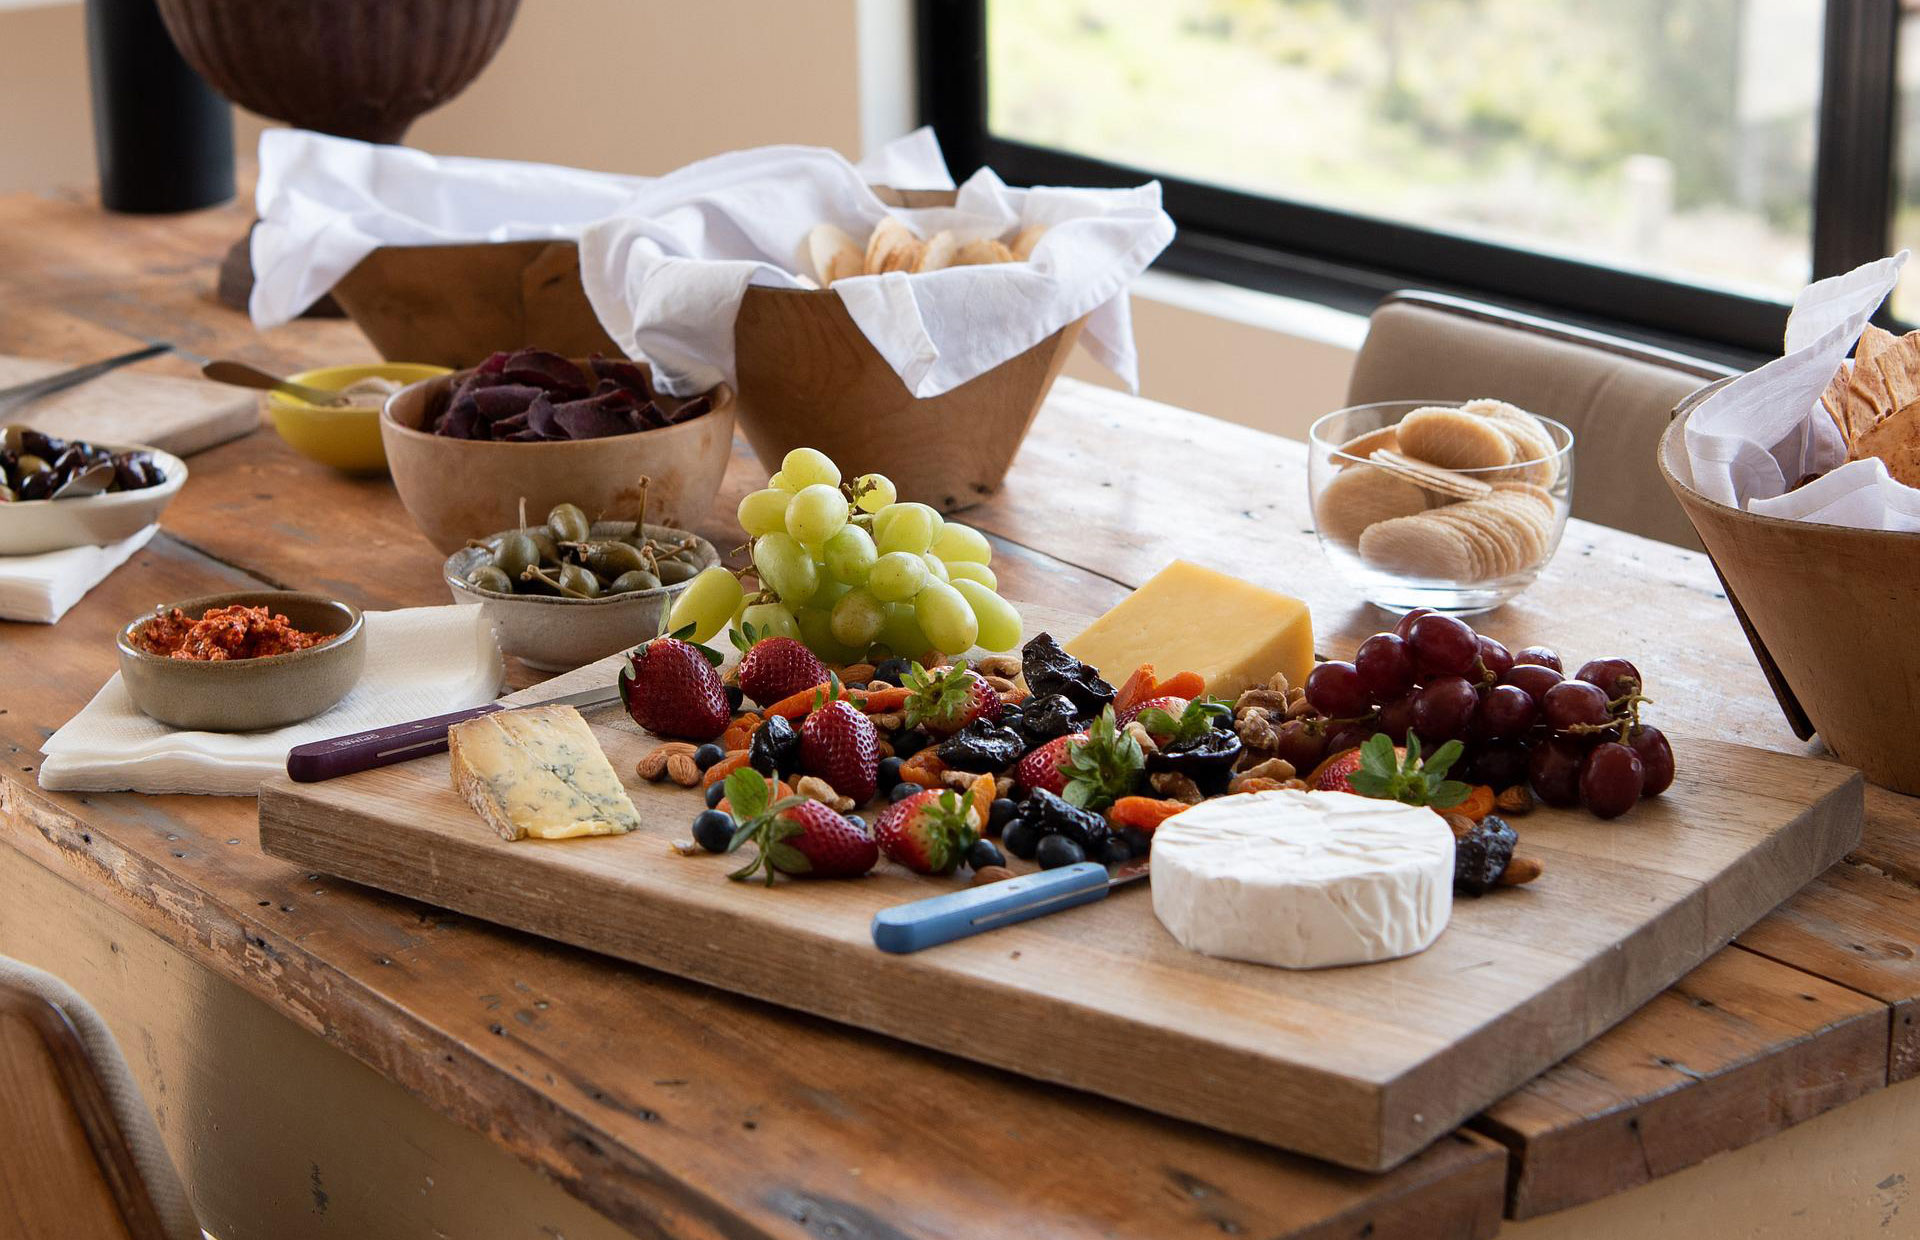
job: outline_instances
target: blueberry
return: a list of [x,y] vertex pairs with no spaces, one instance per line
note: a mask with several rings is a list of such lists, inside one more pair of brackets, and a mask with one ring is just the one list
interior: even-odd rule
[[979,839],[969,849],[966,855],[966,864],[976,871],[992,866],[1005,866],[1006,859],[998,846],[988,839]]
[[898,756],[888,756],[879,762],[877,770],[877,780],[879,791],[887,791],[900,782],[900,769],[905,760]]
[[1111,866],[1124,864],[1132,859],[1133,853],[1126,841],[1117,835],[1109,835],[1098,847],[1098,859],[1103,864]]
[[1035,855],[1042,869],[1051,869],[1079,863],[1086,860],[1086,852],[1080,844],[1062,834],[1053,833],[1040,840]]
[[703,773],[725,758],[725,750],[718,744],[709,742],[698,747],[695,751],[693,757],[698,769]]
[[743,690],[736,684],[728,684],[723,687],[730,712],[740,712],[744,699]]
[[866,690],[869,686],[869,682],[861,681],[848,681],[843,683],[842,687],[846,690]]
[[925,790],[920,784],[910,781],[903,781],[898,783],[889,791],[888,796],[890,802],[897,803],[904,800]]
[[724,781],[719,781],[707,787],[705,794],[705,802],[709,809],[717,808],[718,804],[726,795]]
[[1032,860],[1041,838],[1037,829],[1022,819],[1014,818],[1002,828],[1001,844],[1007,852],[1023,860]]
[[864,818],[856,814],[848,814],[844,816],[848,822],[863,831],[867,829],[867,824]]
[[1143,857],[1149,854],[1151,846],[1151,836],[1139,827],[1125,826],[1118,830],[1117,835],[1126,842],[1132,857]]
[[905,674],[911,669],[909,660],[895,657],[886,659],[876,665],[871,682],[889,684],[897,687],[901,685]]
[[1008,798],[997,798],[991,804],[985,833],[990,836],[999,835],[1006,825],[1018,815],[1018,808],[1015,802]]
[[710,852],[719,853],[727,851],[736,827],[735,821],[730,814],[716,809],[709,809],[700,813],[693,821],[692,830],[693,837],[700,846]]

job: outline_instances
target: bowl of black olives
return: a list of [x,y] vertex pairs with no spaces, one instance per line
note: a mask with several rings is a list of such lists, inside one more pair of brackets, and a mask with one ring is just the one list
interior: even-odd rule
[[22,426],[0,427],[0,555],[26,555],[121,541],[156,521],[188,477],[185,463],[168,453],[140,445],[107,445],[66,439]]
[[570,670],[631,647],[658,635],[675,597],[698,572],[719,562],[719,553],[705,538],[668,526],[621,521],[591,522],[580,506],[564,502],[551,510],[545,521],[494,534],[450,555],[443,574],[456,602],[482,605],[502,651],[541,671]]

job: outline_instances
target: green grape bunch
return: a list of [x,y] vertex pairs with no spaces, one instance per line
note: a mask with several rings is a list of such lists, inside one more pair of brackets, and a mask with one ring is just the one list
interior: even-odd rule
[[946,519],[931,505],[900,500],[895,484],[884,475],[867,472],[846,483],[836,462],[815,448],[801,447],[788,452],[765,486],[743,497],[735,514],[747,538],[751,569],[739,574],[720,565],[697,574],[675,600],[668,623],[671,630],[692,626],[694,640],[707,643],[727,630],[796,638],[830,663],[848,664],[888,654],[914,659],[934,652],[956,656],[978,645],[990,651],[1012,651],[1021,643],[1022,625],[1018,611],[998,594],[988,538],[975,529]]

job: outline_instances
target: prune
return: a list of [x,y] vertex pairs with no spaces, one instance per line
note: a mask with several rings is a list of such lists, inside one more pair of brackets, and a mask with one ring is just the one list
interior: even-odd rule
[[1236,733],[1212,730],[1189,742],[1157,751],[1146,758],[1146,769],[1150,772],[1175,772],[1188,776],[1205,796],[1223,795],[1231,778],[1232,767],[1244,751],[1244,744]]
[[776,714],[768,717],[755,732],[749,749],[749,765],[764,775],[783,777],[793,774],[800,765],[801,737],[786,718]]
[[1074,703],[1063,694],[1051,694],[1027,699],[1013,725],[1027,742],[1029,748],[1036,748],[1048,741],[1066,735],[1077,729],[1078,717]]
[[1058,796],[1043,789],[1035,789],[1030,792],[1021,804],[1019,820],[1025,822],[1040,836],[1058,834],[1067,837],[1088,850],[1098,849],[1110,834],[1109,824],[1098,814],[1073,806]]
[[1494,888],[1512,858],[1517,842],[1517,833],[1503,818],[1489,814],[1464,835],[1456,838],[1454,884],[1457,890],[1476,896],[1483,895]]
[[1022,668],[1030,692],[1037,698],[1060,693],[1069,699],[1080,717],[1095,716],[1115,699],[1116,688],[1100,677],[1095,669],[1067,653],[1050,634],[1041,633],[1027,642],[1022,650]]
[[948,767],[975,772],[1001,772],[1016,762],[1029,748],[1019,733],[994,721],[979,719],[969,724],[942,742],[937,751],[938,756]]

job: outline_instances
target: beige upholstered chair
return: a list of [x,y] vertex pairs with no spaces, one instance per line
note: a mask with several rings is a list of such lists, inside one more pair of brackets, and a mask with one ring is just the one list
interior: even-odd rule
[[95,1237],[131,1240],[200,1240],[202,1234],[181,1181],[113,1037],[92,1007],[60,979],[0,956],[0,1240],[72,1240]]
[[1404,291],[1389,295],[1374,311],[1350,381],[1349,403],[1428,398],[1451,401],[1494,396],[1566,423],[1575,433],[1574,516],[1694,549],[1701,547],[1689,522],[1661,478],[1655,464],[1655,450],[1674,405],[1697,388],[1735,372],[1718,364],[1576,327],[1444,295]]

